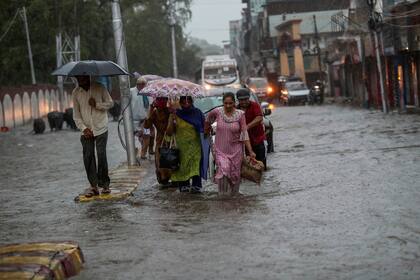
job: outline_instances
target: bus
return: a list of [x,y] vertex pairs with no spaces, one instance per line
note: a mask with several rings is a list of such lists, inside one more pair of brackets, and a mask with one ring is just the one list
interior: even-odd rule
[[222,87],[226,87],[241,88],[240,77],[238,68],[236,60],[229,57],[229,55],[215,55],[213,56],[206,56],[202,64],[201,74],[203,87],[207,90],[214,88]]

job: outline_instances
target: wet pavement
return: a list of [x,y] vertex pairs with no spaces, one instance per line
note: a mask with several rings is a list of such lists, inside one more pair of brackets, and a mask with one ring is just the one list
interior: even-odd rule
[[[245,182],[241,187],[242,196],[234,198],[219,198],[212,183],[208,183],[202,195],[182,194],[172,189],[160,190],[156,184],[151,160],[142,165],[150,171],[132,198],[119,202],[74,203],[73,199],[86,185],[78,133],[69,131],[32,136],[29,127],[20,128],[10,133],[0,134],[0,244],[19,242],[54,240],[73,240],[79,242],[87,261],[86,267],[76,279],[420,279],[420,116],[389,114],[332,106],[298,107],[277,109],[270,118],[275,128],[275,152],[268,157],[269,168],[261,187]],[[110,168],[125,160],[125,153],[119,143],[115,123],[111,123],[108,150]]]

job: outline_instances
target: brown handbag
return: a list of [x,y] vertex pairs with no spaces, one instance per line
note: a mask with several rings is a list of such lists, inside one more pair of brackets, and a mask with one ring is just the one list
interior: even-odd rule
[[260,184],[264,168],[264,164],[262,162],[252,158],[248,156],[247,156],[243,159],[241,167],[241,177],[248,180],[252,181],[258,184]]

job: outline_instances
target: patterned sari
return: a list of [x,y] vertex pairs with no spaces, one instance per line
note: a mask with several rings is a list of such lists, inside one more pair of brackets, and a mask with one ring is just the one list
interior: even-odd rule
[[200,176],[201,145],[200,140],[200,135],[192,125],[177,116],[176,119],[176,140],[178,148],[180,151],[180,168],[172,173],[171,178],[172,181],[186,181],[195,176]]

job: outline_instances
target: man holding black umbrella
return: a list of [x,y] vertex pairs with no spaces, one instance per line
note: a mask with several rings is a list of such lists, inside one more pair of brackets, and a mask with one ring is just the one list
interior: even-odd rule
[[[74,89],[72,94],[73,98],[74,113],[73,117],[77,127],[82,131],[81,141],[83,148],[83,160],[88,179],[91,187],[84,193],[87,198],[95,195],[99,195],[98,187],[102,188],[102,194],[110,194],[109,184],[110,180],[108,173],[108,166],[107,162],[106,149],[108,134],[108,116],[107,112],[113,105],[113,101],[108,91],[100,83],[91,82],[90,76],[76,76],[79,85]],[[95,145],[98,158],[98,167],[96,167],[95,150]]]

